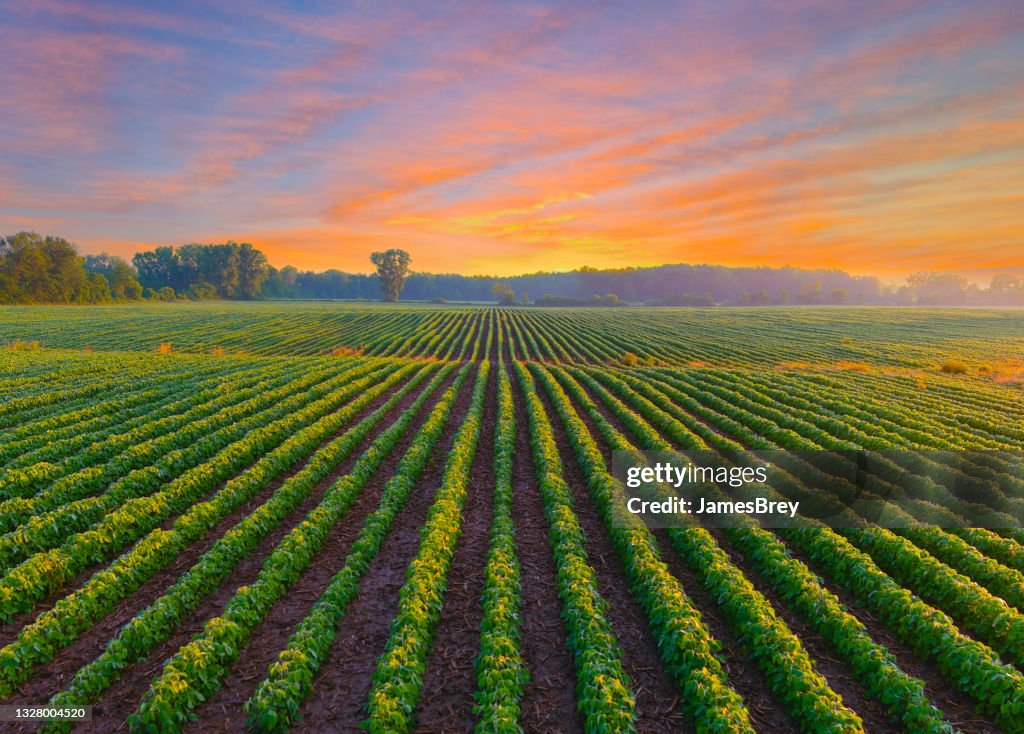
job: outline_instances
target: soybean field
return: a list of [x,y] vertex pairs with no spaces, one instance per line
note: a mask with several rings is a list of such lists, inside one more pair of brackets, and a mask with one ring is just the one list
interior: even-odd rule
[[[729,457],[757,450],[836,452],[863,449],[1018,452],[1024,450],[1024,311],[860,308],[564,309],[358,304],[312,302],[0,308],[0,704],[92,709],[89,721],[0,722],[2,731],[189,732],[1024,732],[1024,478],[997,457],[972,471],[911,459],[892,467],[915,491],[890,508],[903,522],[888,528],[854,515],[842,526],[763,527],[753,518],[729,527],[651,527],[613,522],[624,487],[612,474],[613,451],[707,450]],[[835,479],[795,454],[757,491],[781,501]]]

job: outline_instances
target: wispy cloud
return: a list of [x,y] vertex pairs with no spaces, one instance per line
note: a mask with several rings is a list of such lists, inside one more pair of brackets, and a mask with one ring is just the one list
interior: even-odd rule
[[412,250],[418,268],[496,273],[563,267],[690,261],[828,266],[895,275],[923,268],[1006,268],[1024,272],[1024,236],[1017,215],[1024,192],[1024,89],[1024,6],[999,0],[942,6],[923,2],[665,4],[372,4],[288,11],[261,2],[235,23],[209,7],[159,11],[133,5],[49,1],[11,4],[11,23],[0,30],[7,63],[0,67],[0,226],[49,223],[91,248],[132,250],[137,244],[243,237],[265,247],[273,263],[365,269],[368,249],[397,243]]

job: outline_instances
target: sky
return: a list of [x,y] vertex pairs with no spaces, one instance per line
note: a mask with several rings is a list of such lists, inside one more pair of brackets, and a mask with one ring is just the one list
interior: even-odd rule
[[723,0],[676,2],[465,2],[126,3],[0,0],[0,234],[26,229],[65,236],[86,252],[133,253],[156,245],[250,241],[276,266],[370,272],[369,252],[396,246],[411,252],[414,271],[504,275],[545,270],[701,263],[835,268],[894,279],[922,270],[955,270],[983,282],[997,271],[1024,274],[1024,7],[1020,0],[956,2],[900,0]]

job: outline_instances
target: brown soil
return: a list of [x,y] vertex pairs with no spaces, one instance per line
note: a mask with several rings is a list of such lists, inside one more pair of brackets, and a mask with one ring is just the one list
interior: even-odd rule
[[[974,700],[949,685],[932,664],[922,659],[889,630],[883,622],[858,603],[855,598],[833,582],[826,582],[825,586],[845,604],[849,612],[859,619],[874,641],[889,649],[904,672],[925,682],[925,689],[933,704],[943,711],[950,723],[966,732],[986,734],[1000,730],[975,712]],[[881,703],[868,696],[853,676],[848,663],[838,660],[838,655],[830,644],[797,619],[793,613],[772,594],[766,591],[767,583],[737,562],[759,590],[772,601],[775,611],[781,615],[790,629],[794,631],[815,660],[819,671],[872,731],[901,731],[889,722]],[[792,554],[813,569],[810,560],[791,547]],[[702,423],[714,429],[713,424],[694,417]],[[734,437],[728,436],[742,445],[746,444]]]
[[[872,638],[891,652],[902,669],[925,683],[926,692],[933,704],[945,713],[949,721],[963,731],[982,734],[999,731],[998,727],[974,711],[974,701],[949,684],[935,667],[919,657],[867,609],[863,608],[853,596],[836,584],[828,582],[826,586],[868,630]],[[831,687],[843,696],[844,702],[862,718],[870,731],[902,731],[891,722],[882,705],[867,694],[855,677],[847,662],[840,659],[831,644],[805,624],[775,595],[770,586],[746,566],[740,554],[736,552],[726,542],[720,542],[755,587],[771,601],[776,611],[799,638],[815,661],[818,671],[827,678]],[[716,432],[744,444],[706,420],[692,416]],[[802,554],[791,547],[792,554],[813,569],[814,565]]]
[[857,679],[849,663],[842,659],[831,644],[785,604],[784,600],[775,592],[774,588],[754,571],[740,552],[730,545],[721,530],[709,529],[720,547],[729,555],[731,561],[771,604],[777,614],[791,631],[797,636],[814,663],[816,670],[827,679],[829,686],[842,697],[844,704],[860,716],[867,731],[883,734],[901,732],[903,728],[891,721],[882,703],[868,694]]
[[[419,548],[420,530],[431,505],[451,443],[470,402],[472,374],[462,388],[435,453],[362,582],[294,729],[299,732],[358,731],[378,654],[384,650],[409,562]],[[464,510],[463,532],[457,544],[416,714],[417,732],[470,731],[474,724],[475,660],[479,650],[482,587],[493,501],[493,451],[497,372],[489,377],[480,436]],[[541,499],[535,479],[523,397],[516,383],[513,392],[518,423],[513,476],[513,516],[521,569],[522,656],[531,675],[522,700],[521,723],[527,732],[582,732],[582,720],[576,707],[574,663],[561,617],[555,566]],[[623,651],[623,664],[633,683],[640,731],[693,731],[682,705],[682,695],[663,665],[643,610],[632,596],[619,558],[590,496],[562,424],[542,388],[538,391],[550,419],[600,592],[608,604],[608,618]],[[220,688],[196,713],[201,719],[185,728],[190,732],[244,731],[242,706],[345,559],[367,515],[377,506],[381,492],[429,411],[426,407],[332,533],[312,564],[259,625]],[[321,501],[331,483],[348,471],[373,440],[416,398],[410,394],[234,571],[228,580],[189,615],[172,637],[124,674],[94,707],[94,720],[75,729],[104,732],[127,731],[127,720],[167,660],[221,611],[240,586],[256,580],[263,563],[287,532]],[[305,457],[218,524],[36,673],[7,701],[41,704],[64,687],[80,667],[92,661],[125,623],[164,593],[222,534],[266,500],[305,464]],[[742,695],[758,731],[794,732],[797,726],[774,695],[756,664],[743,652],[711,595],[672,547],[664,531],[654,531],[665,561],[685,590],[713,636],[720,641],[729,684]],[[846,704],[863,719],[866,731],[888,734],[902,729],[890,721],[882,705],[866,694],[847,662],[784,602],[718,529],[708,531],[801,641],[817,667]],[[997,734],[999,730],[991,720],[974,712],[974,702],[942,677],[935,665],[918,655],[840,585],[826,579],[825,584],[867,628],[875,641],[889,649],[906,672],[924,681],[929,697],[961,731]],[[108,564],[93,565],[31,611],[0,627],[0,646],[14,640],[21,629]],[[496,317],[493,326],[503,331],[502,357],[510,364],[514,350],[511,330]],[[588,415],[579,414],[609,462],[611,454]],[[632,435],[590,391],[601,414],[626,436]],[[383,395],[328,440],[332,440],[385,402]],[[497,371],[498,348],[486,343],[486,356]],[[710,421],[694,418],[720,435],[730,435]],[[3,731],[32,731],[35,727],[8,725]],[[428,403],[432,405],[454,377],[454,372]],[[802,553],[793,555],[814,569]]]
[[[89,729],[99,731],[125,730],[125,718],[134,711],[151,682],[162,670],[164,662],[201,630],[208,619],[218,615],[239,587],[255,580],[265,560],[288,531],[321,501],[329,486],[347,472],[371,443],[390,423],[390,417],[384,419],[339,466],[319,483],[305,500],[262,540],[254,552],[240,562],[226,582],[197,606],[186,618],[172,637],[152,651],[147,658],[129,669],[131,675],[123,675],[105,694],[94,708],[94,720]],[[259,501],[254,500],[218,524],[216,535],[211,534],[203,545],[208,548],[212,541],[254,509]],[[419,390],[399,401],[391,415],[395,416],[413,402]],[[363,418],[388,399],[383,395],[363,412],[356,420]],[[159,588],[161,593],[178,577],[165,571],[166,576]],[[104,622],[106,633],[102,639],[113,637],[117,630]],[[189,548],[192,563],[200,554]],[[270,497],[272,489],[260,493],[264,500]],[[283,482],[283,478],[272,483],[274,490]],[[69,673],[88,659],[76,666],[69,664]],[[294,467],[288,474],[294,474],[300,467]],[[80,640],[75,646],[85,645],[85,640]]]
[[[743,697],[753,723],[758,730],[781,732],[798,731],[796,724],[773,695],[766,679],[755,663],[745,654],[714,599],[704,586],[699,577],[688,568],[673,550],[664,532],[655,532],[655,536],[662,551],[661,555],[673,576],[679,580],[691,602],[699,612],[712,637],[722,643],[721,655],[728,678],[728,684]],[[578,411],[605,457],[605,462],[610,466],[612,454],[589,415],[582,411]],[[624,436],[630,435],[623,424],[588,390],[590,396],[605,419]]]
[[[129,596],[118,604],[99,622],[81,634],[77,640],[59,653],[53,661],[44,665],[13,695],[12,699],[41,703],[68,684],[79,667],[89,663],[103,651],[107,641],[113,638],[119,629],[140,611],[149,606],[230,528],[268,499],[290,477],[295,475],[305,463],[308,456],[299,460],[283,474],[270,482],[245,504],[219,521],[198,541],[184,550],[168,565],[161,569]],[[356,424],[387,400],[390,394],[379,398],[317,447],[314,452],[342,434],[350,427]],[[60,593],[61,598],[82,586],[99,568],[105,568],[107,564],[98,564],[78,576],[72,588]],[[31,623],[42,612],[37,610],[25,624]],[[52,607],[55,598],[46,608]]]
[[[366,485],[349,511],[332,529],[323,547],[300,577],[274,606],[255,630],[220,687],[197,712],[200,720],[186,727],[185,731],[220,732],[245,730],[243,704],[254,692],[257,685],[266,675],[269,666],[286,646],[295,627],[309,612],[336,573],[340,570],[366,518],[377,506],[383,490],[420,427],[426,420],[434,404],[452,382],[457,373],[453,372],[423,409],[370,481]],[[384,421],[383,430],[400,414],[393,411],[391,418]]]
[[480,601],[482,594],[493,502],[494,473],[492,467],[497,391],[496,361],[489,375],[480,435],[463,510],[462,530],[448,574],[446,594],[426,670],[416,716],[417,732],[448,732],[472,730],[474,722],[475,658],[479,650],[480,628],[483,610]]
[[514,358],[512,346],[513,342],[512,340],[513,336],[511,330],[504,319],[504,315],[499,315],[499,325],[503,333],[503,339],[502,348],[503,360],[511,367]]
[[[521,655],[531,677],[525,685],[521,707],[521,724],[526,732],[561,732],[575,734],[583,730],[574,694],[576,683],[574,663],[568,647],[567,633],[559,613],[561,606],[557,591],[556,572],[548,526],[534,472],[525,404],[515,376],[511,374],[517,430],[514,454],[512,512],[515,525],[516,546],[521,568]],[[506,340],[506,351],[510,342]]]
[[791,554],[825,579],[825,585],[867,629],[873,640],[888,649],[895,658],[902,670],[924,682],[926,693],[933,704],[946,714],[947,720],[962,731],[974,734],[997,734],[1002,730],[985,716],[976,712],[974,700],[951,685],[933,664],[918,655],[880,620],[874,613],[864,607],[855,597],[839,584],[835,583],[808,557],[789,544]]
[[[112,561],[127,549],[126,545],[111,555],[109,562],[92,564],[43,600],[35,605],[33,609],[18,614],[8,624],[0,626],[0,647],[5,646],[17,638],[21,631],[39,616],[52,608],[59,600],[68,596],[78,590],[97,572],[108,567]],[[185,551],[179,558],[190,555],[195,548],[200,548],[195,557],[202,554],[206,549],[229,525],[225,525],[226,520],[222,520],[207,536],[205,540]],[[271,492],[263,491],[255,498],[246,504],[244,512],[232,514],[229,518],[246,514],[264,501],[265,497],[269,497]],[[224,482],[219,483],[215,488],[204,496],[199,502],[209,499],[229,481],[242,472],[238,472]],[[165,530],[171,529],[180,514],[175,514],[163,521],[158,527]],[[305,460],[301,460],[279,481],[273,483],[274,490],[286,478],[297,472]],[[387,400],[386,395],[361,413],[357,421]],[[133,602],[137,594],[145,595],[147,587],[153,583],[152,579],[136,591],[131,598]],[[156,578],[162,578],[164,574],[159,572]],[[190,561],[182,570],[190,566]],[[177,562],[174,567],[181,566]],[[201,547],[204,542],[207,547]],[[120,606],[115,611],[122,610]],[[130,614],[124,621],[130,618]]]
[[[837,659],[837,655],[831,645],[787,607],[770,586],[751,569],[741,554],[732,548],[720,530],[710,530],[719,546],[724,549],[732,561],[754,585],[757,590],[768,599],[777,613],[800,640],[815,663],[816,669],[827,678],[830,687],[842,696],[844,703],[861,717],[869,732],[894,732],[902,730],[893,725],[881,703],[867,695],[863,688],[857,681],[849,665],[844,661]],[[631,435],[623,424],[602,404],[595,400],[605,417],[624,435]],[[656,535],[662,547],[671,548],[671,543],[666,533],[657,530]]]
[[484,335],[487,340],[487,358],[491,363],[492,369],[496,368],[499,355],[496,334],[495,332],[500,328],[497,312],[489,312],[487,323],[488,327]]
[[[386,539],[363,579],[357,596],[341,619],[339,631],[314,683],[313,691],[303,704],[301,716],[292,729],[297,732],[358,731],[365,714],[365,706],[378,656],[384,651],[398,604],[398,593],[405,580],[406,570],[419,548],[421,528],[432,504],[435,492],[440,483],[446,457],[469,406],[473,379],[472,373],[463,385],[430,464],[426,467],[403,510],[396,519]],[[341,567],[343,555],[333,562],[334,571]],[[267,667],[264,663],[260,671],[261,677]]]
[[[542,387],[538,384],[538,393],[552,422],[554,437],[562,459],[564,476],[573,493],[574,510],[586,537],[586,548],[589,561],[596,573],[600,594],[608,603],[607,617],[623,652],[623,666],[631,681],[636,700],[637,726],[641,732],[671,732],[692,731],[692,727],[684,711],[680,694],[662,663],[656,641],[648,626],[645,613],[630,591],[624,570],[603,522],[586,489],[586,481],[576,461],[561,421]],[[588,426],[594,436],[594,427]]]

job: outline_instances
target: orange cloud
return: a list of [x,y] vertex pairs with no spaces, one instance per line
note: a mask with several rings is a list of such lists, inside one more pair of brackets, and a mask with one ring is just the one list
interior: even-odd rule
[[225,28],[221,17],[48,0],[43,4],[20,4],[0,43],[15,50],[14,63],[1,70],[0,118],[12,129],[0,142],[0,226],[46,223],[95,250],[236,238],[264,247],[274,264],[368,270],[367,252],[388,244],[409,248],[419,269],[505,274],[522,270],[685,261],[845,267],[856,272],[898,273],[934,267],[1024,268],[1019,220],[1024,120],[1021,48],[1024,11],[996,2],[941,8],[917,2],[793,6],[781,13],[762,6],[671,7],[656,15],[613,8],[475,5],[456,14],[424,6],[377,6],[320,14],[255,8],[237,27]]

